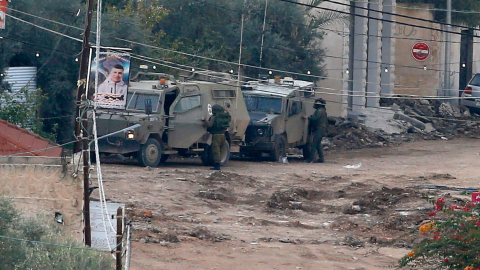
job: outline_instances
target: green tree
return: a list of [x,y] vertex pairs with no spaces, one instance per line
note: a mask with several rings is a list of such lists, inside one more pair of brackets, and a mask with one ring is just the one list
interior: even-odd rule
[[[279,1],[268,1],[265,32],[263,32],[263,25],[265,6],[265,0],[250,0],[246,1],[242,0],[225,1],[215,0],[206,2],[202,1],[183,0],[175,1],[160,0],[161,4],[169,11],[169,15],[157,26],[166,33],[163,44],[173,49],[192,54],[238,63],[242,12],[244,17],[244,27],[242,53],[242,63],[247,65],[267,67],[301,73],[310,70],[313,74],[324,75],[322,65],[324,52],[319,45],[323,35],[319,27],[321,20],[317,17],[313,17],[305,7]],[[168,53],[159,53],[160,57],[174,59],[174,62],[220,71],[226,71],[237,68],[234,65],[208,60],[175,55]],[[255,68],[246,68],[246,74],[253,77],[266,72]],[[262,61],[260,61],[262,33],[264,37]]]
[[[43,132],[56,134],[58,144],[73,141],[73,125],[75,117],[75,101],[79,68],[79,61],[82,43],[86,5],[84,0],[73,1],[51,0],[17,0],[9,3],[8,14],[14,17],[7,17],[6,29],[2,31],[2,59],[6,61],[0,61],[0,72],[6,67],[27,66],[37,66],[37,86],[42,89],[45,96],[38,116],[44,119]],[[131,47],[136,54],[142,51],[128,43],[118,41],[115,37],[118,37],[145,43],[152,35],[152,27],[151,20],[160,21],[164,10],[155,5],[151,7],[145,6],[152,1],[143,1],[139,4],[133,0],[111,0],[105,2],[103,27],[102,46]],[[91,42],[95,43],[95,21],[92,21],[92,29]]]
[[56,133],[47,133],[43,131],[43,120],[39,119],[38,115],[41,107],[46,98],[46,96],[42,94],[42,90],[38,89],[35,91],[30,91],[26,88],[23,88],[22,90],[16,93],[4,92],[0,94],[0,119],[6,120],[10,123],[18,125],[53,141],[55,141]]

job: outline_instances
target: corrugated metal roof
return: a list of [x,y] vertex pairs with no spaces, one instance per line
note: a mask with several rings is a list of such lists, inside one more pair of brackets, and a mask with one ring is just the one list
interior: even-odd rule
[[16,154],[19,156],[37,156],[60,157],[62,152],[62,148],[56,144],[36,134],[0,119],[0,156],[3,156]]
[[36,80],[37,67],[11,67],[6,69],[5,73],[6,73],[5,81],[9,83],[11,87],[12,92],[16,92],[20,91],[23,87],[27,86],[29,91],[33,91],[37,89]]

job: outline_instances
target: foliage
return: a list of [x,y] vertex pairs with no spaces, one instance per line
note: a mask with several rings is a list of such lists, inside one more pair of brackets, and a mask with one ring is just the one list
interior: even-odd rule
[[40,241],[46,243],[53,243],[58,245],[50,245],[0,238],[0,270],[21,269],[50,269],[54,270],[77,269],[89,269],[94,270],[113,269],[113,260],[107,255],[91,251],[60,246],[59,245],[63,245],[75,247],[81,247],[81,245],[72,239],[65,237],[62,233],[59,225],[47,220],[45,216],[39,216],[32,218],[25,218],[17,211],[9,200],[5,198],[0,198],[0,231],[0,235],[12,238],[23,239],[34,241]]
[[[0,61],[0,71],[6,67],[27,66],[37,66],[37,86],[42,89],[46,96],[39,111],[39,117],[44,118],[43,133],[54,133],[58,143],[65,143],[73,140],[73,125],[75,117],[75,101],[79,68],[79,63],[75,59],[79,60],[82,47],[82,34],[83,34],[86,5],[85,1],[37,0],[16,0],[8,3],[8,12],[12,17],[8,17],[6,23],[6,29],[1,31],[4,39],[0,39],[0,46],[2,46],[2,57],[6,61]],[[114,39],[113,36],[141,42],[149,41],[152,31],[145,24],[145,19],[161,20],[163,12],[156,7],[133,7],[131,3],[139,2],[132,0],[109,0],[105,4],[104,38],[101,42],[103,46],[131,47],[131,45]],[[94,42],[96,37],[93,32],[90,40]],[[95,20],[91,31],[95,32]],[[134,46],[134,52],[139,52]],[[114,4],[116,9],[110,8]],[[131,10],[127,15],[126,10]],[[125,12],[119,10],[124,8]]]
[[[314,74],[324,75],[322,64],[324,52],[319,45],[323,35],[319,27],[322,21],[309,10],[302,6],[279,1],[268,1],[265,32],[263,32],[263,26],[265,7],[265,0],[249,0],[219,1],[221,0],[201,1],[182,0],[176,1],[159,0],[169,12],[168,17],[157,26],[166,33],[163,43],[168,47],[187,53],[237,63],[239,58],[242,17],[242,13],[244,20],[241,64],[266,67],[273,69],[289,70],[293,72],[304,73],[309,70]],[[227,72],[231,69],[238,70],[236,65],[223,62],[196,58],[164,52],[158,52],[158,57],[177,63],[217,71]],[[255,77],[266,72],[255,68],[246,68],[244,72],[249,76]],[[262,32],[264,38],[262,47]]]
[[480,269],[480,246],[477,244],[480,239],[480,221],[479,217],[480,209],[479,205],[468,204],[463,206],[451,205],[447,205],[444,198],[439,198],[434,202],[436,211],[428,214],[431,220],[421,225],[415,233],[420,237],[425,239],[415,246],[413,251],[404,256],[399,262],[399,267],[404,267],[426,269],[453,269],[476,270]]
[[[452,12],[452,22],[457,23],[462,23],[470,27],[475,27],[480,25],[480,17],[476,14],[467,12],[474,11],[480,12],[480,0],[456,0],[452,2],[452,10],[461,11],[465,12]],[[426,4],[432,4],[437,11],[434,11],[434,16],[436,21],[442,22],[446,21],[446,4],[447,0],[397,0],[398,3]]]
[[6,120],[10,123],[15,124],[21,127],[29,130],[53,141],[55,141],[55,133],[47,133],[42,130],[43,122],[39,117],[38,112],[42,103],[47,99],[46,95],[43,95],[41,89],[31,92],[27,88],[23,88],[20,92],[13,93],[7,92],[0,93],[0,119]]

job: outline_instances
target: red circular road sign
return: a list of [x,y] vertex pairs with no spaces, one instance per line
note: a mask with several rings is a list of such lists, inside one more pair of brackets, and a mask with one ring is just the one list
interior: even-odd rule
[[418,61],[423,61],[427,59],[430,53],[430,49],[427,43],[423,42],[418,42],[414,44],[411,50],[412,56]]

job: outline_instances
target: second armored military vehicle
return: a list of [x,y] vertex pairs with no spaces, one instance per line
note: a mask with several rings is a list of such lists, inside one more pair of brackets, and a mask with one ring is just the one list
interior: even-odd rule
[[[184,156],[200,155],[204,165],[212,165],[213,157],[210,145],[211,137],[203,126],[202,117],[208,119],[212,113],[212,105],[218,104],[224,107],[230,106],[232,121],[226,133],[227,146],[222,151],[222,165],[228,161],[231,152],[239,152],[239,144],[243,141],[249,118],[243,97],[238,89],[233,83],[228,81],[218,82],[192,81],[179,82],[169,75],[157,73],[141,74],[130,81],[125,109],[97,108],[96,112],[97,130],[99,137],[110,134],[114,134],[99,140],[99,152],[105,154],[121,154],[125,156],[136,156],[141,165],[154,167],[167,160],[170,155],[177,154]],[[125,132],[114,133],[137,124],[141,125],[139,127]]]
[[289,77],[283,79],[277,78],[258,82],[254,81],[249,82],[242,86],[242,90],[246,104],[250,117],[250,121],[246,132],[245,143],[241,148],[241,153],[251,156],[260,157],[265,153],[273,161],[279,161],[280,158],[286,156],[286,152],[288,148],[298,148],[302,150],[305,158],[309,155],[307,147],[308,131],[308,120],[303,117],[305,115],[311,115],[314,111],[313,107],[314,95],[314,82],[295,80]]

